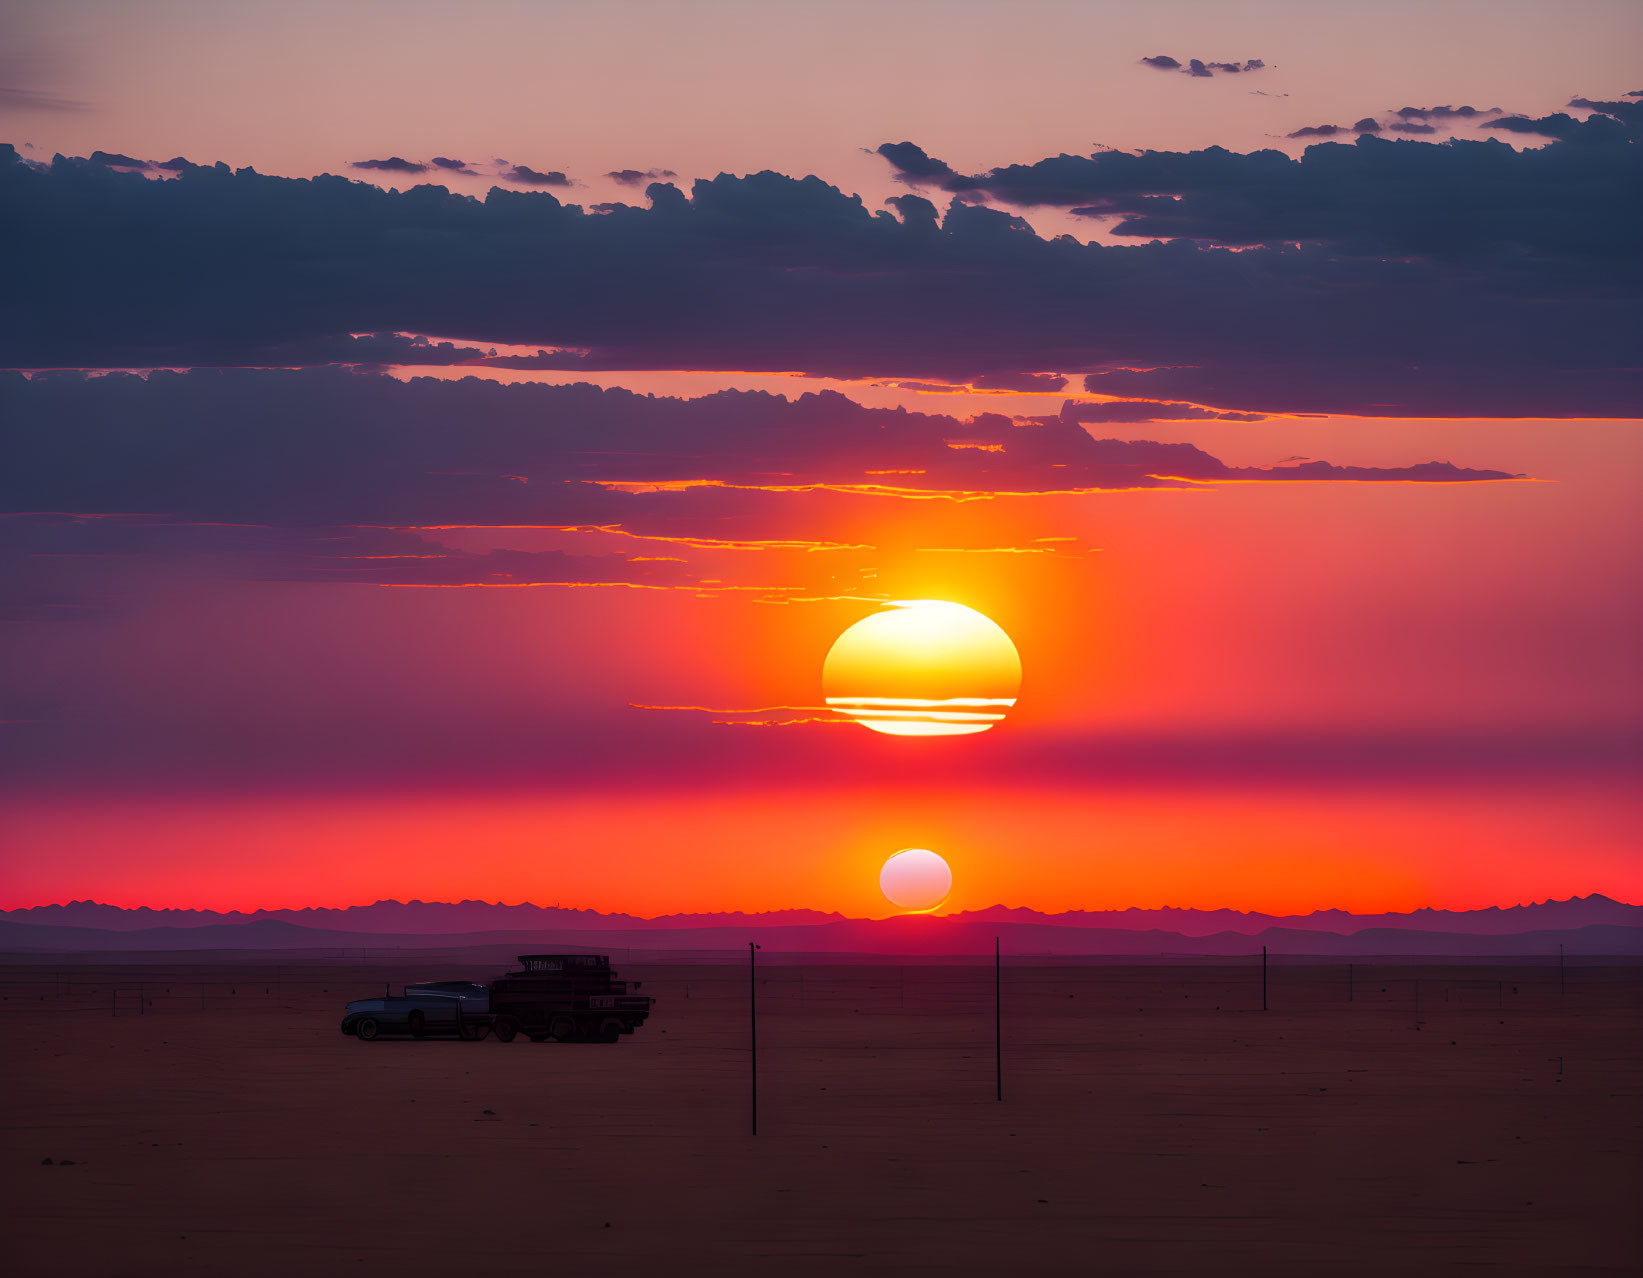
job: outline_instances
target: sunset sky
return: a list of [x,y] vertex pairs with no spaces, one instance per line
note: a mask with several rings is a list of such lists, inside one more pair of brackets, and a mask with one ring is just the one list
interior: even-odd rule
[[[1596,892],[1643,901],[1643,454],[1639,245],[1642,7],[1619,3],[1097,3],[125,4],[11,3],[0,25],[0,225],[9,250],[0,337],[0,909],[79,899],[219,909],[486,898],[648,914],[807,907],[880,917],[879,866],[900,847],[935,849],[954,871],[945,907],[1474,908]],[[897,600],[952,600],[997,622],[1020,652],[1018,700],[989,731],[941,738],[880,735],[826,709],[821,667],[840,633]]]

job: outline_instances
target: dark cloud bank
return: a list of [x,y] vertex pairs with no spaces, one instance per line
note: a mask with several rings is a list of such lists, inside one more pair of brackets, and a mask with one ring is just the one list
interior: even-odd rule
[[1432,143],[1377,138],[1378,123],[1368,117],[1348,129],[1308,129],[1291,136],[1329,131],[1364,134],[1349,145],[1312,145],[1297,159],[1275,149],[1243,154],[1214,147],[1194,152],[1103,152],[1088,156],[1063,155],[1028,165],[1008,165],[977,176],[960,174],[911,143],[885,144],[878,153],[913,183],[985,195],[1019,208],[1062,207],[1089,217],[1111,218],[1113,235],[1235,245],[1320,244],[1340,259],[1412,254],[1434,262],[1488,264],[1497,268],[1539,266],[1546,292],[1571,295],[1592,283],[1574,270],[1594,257],[1635,271],[1639,252],[1631,215],[1643,190],[1643,173],[1634,136],[1643,107],[1614,103],[1628,118],[1608,116],[1493,119],[1485,127],[1561,133],[1562,143],[1522,151],[1493,140]]
[[1047,204],[1112,219],[1116,234],[1158,241],[1110,247],[1036,235],[1016,215],[955,200],[945,211],[911,193],[877,213],[818,179],[762,174],[647,187],[648,207],[565,205],[549,193],[494,190],[480,200],[428,184],[397,192],[332,176],[298,181],[188,163],[166,182],[81,159],[36,166],[0,151],[0,235],[22,247],[0,300],[0,364],[15,367],[133,367],[332,362],[352,332],[459,334],[448,362],[487,360],[489,342],[542,344],[541,365],[569,368],[740,368],[1013,385],[1037,369],[1090,376],[1102,392],[1194,401],[1224,412],[1306,411],[1378,415],[1629,416],[1639,413],[1637,243],[1629,215],[1643,192],[1629,121],[1595,114],[1568,138],[1525,152],[1492,140],[1434,144],[1376,138],[1312,147],[1298,160],[1278,152],[1105,153],[960,175],[908,142],[880,150],[911,181],[1027,208]]

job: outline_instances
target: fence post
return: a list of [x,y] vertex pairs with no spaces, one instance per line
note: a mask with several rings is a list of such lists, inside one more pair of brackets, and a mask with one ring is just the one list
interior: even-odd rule
[[995,1080],[996,1100],[1002,1102],[1002,1049],[1001,994],[1001,951],[999,938],[995,936]]
[[757,1133],[758,1107],[757,1096],[757,1033],[756,1010],[756,952],[759,947],[750,940],[749,945],[750,1074],[750,1102],[751,1134],[756,1137]]

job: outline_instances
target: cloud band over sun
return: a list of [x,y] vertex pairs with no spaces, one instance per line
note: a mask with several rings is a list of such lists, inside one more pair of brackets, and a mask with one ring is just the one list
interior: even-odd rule
[[[989,412],[967,418],[868,407],[832,391],[786,398],[761,392],[725,392],[687,401],[590,386],[434,380],[321,368],[305,370],[205,369],[147,375],[0,374],[0,570],[13,616],[75,619],[133,566],[166,563],[244,580],[409,588],[614,588],[745,594],[776,603],[874,595],[881,533],[839,538],[840,512],[860,506],[1025,502],[1249,483],[1468,485],[1514,479],[1510,472],[1431,462],[1391,467],[1342,466],[1319,460],[1232,467],[1195,445],[1095,437],[1090,427],[1187,411],[1154,401],[1067,402],[1060,413],[1017,419]],[[1063,559],[1083,553],[1068,537],[1002,543],[984,524],[967,535],[925,533],[904,552]],[[464,530],[503,529],[478,546]],[[856,518],[864,530],[883,519]]]
[[[778,493],[830,486],[951,497],[1142,489],[1245,480],[1295,481],[1295,469],[1228,466],[1194,444],[1096,438],[1081,422],[1101,420],[1101,409],[1169,409],[1154,402],[1068,403],[1062,413],[1022,419],[987,412],[968,418],[868,407],[830,390],[789,399],[763,392],[729,391],[686,401],[585,385],[502,384],[479,379],[406,381],[333,369],[291,371],[235,369],[96,376],[0,374],[0,406],[11,426],[0,452],[0,508],[18,511],[166,511],[180,517],[224,522],[424,524],[597,522],[628,494],[697,485]],[[1395,467],[1342,467],[1319,461],[1304,477],[1317,480],[1469,482],[1513,479],[1511,472],[1429,462]],[[191,460],[185,469],[172,461],[186,449]]]

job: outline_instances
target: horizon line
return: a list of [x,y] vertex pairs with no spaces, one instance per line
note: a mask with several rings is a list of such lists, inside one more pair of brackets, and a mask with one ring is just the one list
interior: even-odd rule
[[[0,908],[0,916],[89,905],[129,913],[138,912],[243,916],[324,911],[342,913],[384,906],[458,907],[471,906],[510,910],[529,909],[651,922],[676,918],[726,917],[754,919],[778,914],[806,912],[848,922],[877,922],[914,915],[907,911],[858,916],[811,906],[781,906],[752,911],[738,909],[680,910],[648,915],[591,907],[468,898],[459,901],[386,898],[343,905],[263,906],[247,909],[222,909],[206,906],[117,905],[90,897]],[[1299,913],[1225,906],[1136,905],[1045,910],[1028,905],[1007,905],[1001,902],[947,912],[917,912],[917,917],[951,919],[1000,911],[1034,914],[1048,919],[1073,915],[1148,913],[1228,914],[1279,919],[1303,919],[1322,914],[1338,914],[1356,918],[1411,916],[1424,913],[1481,914],[1551,905],[1566,905],[1597,900],[1626,908],[1643,908],[1643,902],[1632,902],[1595,890],[1582,894],[1476,907],[1424,906],[1401,909],[1358,911],[1336,906],[1320,906]]]

